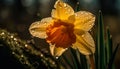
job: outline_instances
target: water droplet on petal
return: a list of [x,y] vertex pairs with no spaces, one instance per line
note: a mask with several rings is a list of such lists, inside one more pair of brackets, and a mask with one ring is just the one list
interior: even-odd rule
[[60,8],[62,8],[61,5]]
[[66,14],[70,13],[66,11],[65,14]]
[[39,24],[39,22],[35,23],[38,24]]
[[75,16],[78,16],[76,13]]
[[61,2],[61,7],[63,4],[63,8],[64,7],[68,6],[64,3],[62,4]]
[[71,10],[69,9],[67,11],[69,14]]
[[84,35],[81,36],[84,37]]
[[81,12],[81,14],[84,14],[84,12]]
[[90,28],[92,25],[89,25]]

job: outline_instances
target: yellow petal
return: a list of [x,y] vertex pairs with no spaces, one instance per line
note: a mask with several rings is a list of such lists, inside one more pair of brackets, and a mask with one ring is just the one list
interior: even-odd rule
[[74,29],[77,30],[75,29],[80,30],[89,31],[93,26],[95,21],[95,17],[92,13],[85,11],[80,11],[76,13],[75,12],[75,16],[74,14],[75,18],[74,27],[75,25]]
[[74,9],[73,11],[72,7],[65,3],[60,0],[58,0],[55,5],[54,4],[55,9],[53,9],[51,14],[53,18],[59,19],[63,21],[66,20],[68,20],[68,17],[74,14]]
[[62,55],[66,50],[65,48],[57,47],[54,46],[56,45],[50,45],[50,51],[53,56],[58,57]]
[[87,55],[93,54],[95,51],[95,44],[93,39],[91,35],[87,32],[84,33],[86,34],[80,35],[76,35],[76,43],[73,44],[73,48],[78,49],[82,54]]
[[52,18],[48,17],[50,18],[45,18],[40,21],[39,21],[32,23],[29,29],[30,32],[33,36],[41,38],[46,38],[47,37],[46,32],[46,27],[52,22]]

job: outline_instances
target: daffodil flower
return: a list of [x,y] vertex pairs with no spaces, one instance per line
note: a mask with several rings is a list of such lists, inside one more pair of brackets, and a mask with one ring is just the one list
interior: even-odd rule
[[46,42],[48,42],[50,46],[50,50],[52,55],[57,56],[63,55],[62,54],[67,48],[71,47],[75,49],[78,49],[80,53],[81,53],[85,55],[89,55],[94,53],[95,51],[95,45],[94,41],[92,37],[89,33],[89,30],[93,27],[95,19],[95,17],[92,13],[85,11],[79,11],[75,13],[71,6],[70,6],[62,1],[61,0],[57,0],[54,6],[55,9],[52,10],[51,17],[45,18],[44,18],[40,21],[35,22],[32,24],[31,25],[29,29],[30,32],[33,36],[38,37],[44,39],[46,39]]

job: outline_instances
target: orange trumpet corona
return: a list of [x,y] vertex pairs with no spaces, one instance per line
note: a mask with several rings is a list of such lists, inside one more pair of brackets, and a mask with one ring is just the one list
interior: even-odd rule
[[60,47],[67,48],[73,44],[71,43],[75,43],[76,41],[76,37],[74,33],[73,34],[74,30],[74,25],[70,23],[66,23],[59,20],[58,21],[54,21],[54,23],[49,25],[47,28],[47,29],[46,33],[48,37],[46,39],[48,43],[55,44],[56,47]]

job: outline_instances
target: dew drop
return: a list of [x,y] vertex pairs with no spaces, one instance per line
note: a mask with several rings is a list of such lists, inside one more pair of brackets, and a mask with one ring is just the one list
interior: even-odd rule
[[78,5],[81,3],[77,2],[77,6]]
[[65,11],[66,9],[65,13],[67,14],[70,14],[70,8],[69,10],[66,6]]
[[92,25],[89,25],[90,28]]
[[26,43],[25,45],[26,49],[28,46]]
[[69,14],[69,12],[65,12],[65,14]]
[[59,7],[62,8],[62,6]]
[[39,22],[35,23],[38,24],[39,24]]
[[12,52],[12,54],[15,54],[15,52]]
[[57,59],[60,57],[55,57]]
[[46,34],[45,36],[44,34],[44,38],[47,38]]
[[66,7],[68,6],[64,3],[63,6]]
[[75,16],[78,16],[76,13]]
[[13,38],[13,36],[10,36],[10,38]]
[[42,57],[43,57],[43,54],[39,55]]
[[44,24],[45,25],[47,25],[46,21]]
[[81,14],[84,14],[84,12],[81,12]]
[[71,10],[69,9],[67,10],[68,14]]
[[17,39],[18,38],[14,38],[15,42]]
[[4,35],[6,33],[2,32],[1,35]]
[[35,31],[33,30],[30,31],[33,33],[35,33]]
[[23,57],[23,55],[20,56]]
[[52,62],[53,66],[55,63],[56,62]]
[[85,35],[82,35],[83,38]]

